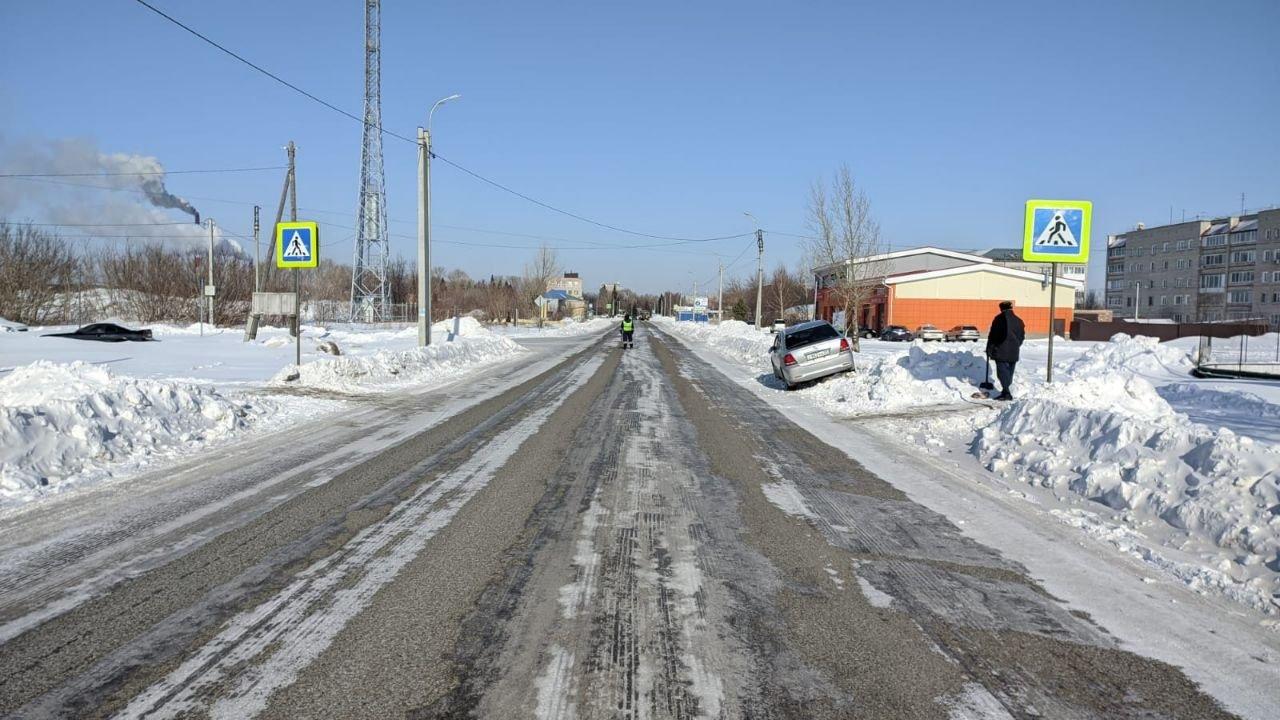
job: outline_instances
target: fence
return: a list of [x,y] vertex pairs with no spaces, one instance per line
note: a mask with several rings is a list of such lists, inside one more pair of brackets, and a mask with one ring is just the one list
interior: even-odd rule
[[1201,337],[1197,355],[1195,374],[1201,377],[1235,377],[1269,379],[1280,379],[1280,331],[1267,334],[1251,336],[1243,334],[1237,337],[1227,338],[1208,336]]

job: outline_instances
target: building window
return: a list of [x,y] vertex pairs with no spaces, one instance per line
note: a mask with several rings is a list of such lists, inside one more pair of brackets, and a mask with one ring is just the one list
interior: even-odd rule
[[1200,286],[1201,290],[1213,292],[1220,292],[1224,285],[1225,275],[1220,273],[1216,274],[1202,275],[1200,278]]
[[1211,267],[1220,266],[1225,264],[1226,257],[1226,253],[1216,253],[1205,255],[1201,258],[1201,267]]
[[1256,242],[1257,233],[1256,229],[1230,234],[1230,242],[1233,244],[1247,244]]
[[1148,295],[1146,299],[1147,299],[1148,305],[1150,307],[1154,305],[1154,296],[1150,295]]
[[1124,272],[1124,263],[1109,263],[1107,267],[1107,273],[1120,273]]
[[1202,240],[1202,247],[1208,248],[1225,246],[1228,240],[1226,234],[1218,234],[1204,237]]
[[1126,307],[1131,307],[1133,304],[1133,297],[1127,297],[1125,298],[1126,302]]
[[1251,284],[1254,280],[1254,275],[1253,271],[1234,271],[1230,273],[1229,280],[1229,284]]
[[1106,286],[1107,290],[1123,290],[1126,284],[1126,281],[1122,279],[1114,279],[1108,280]]
[[1162,306],[1166,306],[1167,304],[1167,296],[1163,295],[1161,296],[1160,297],[1160,305]]
[[1170,246],[1169,242],[1164,242],[1162,245],[1162,252],[1167,253],[1170,251]]
[[1114,297],[1108,297],[1107,302],[1108,307],[1113,307],[1117,308],[1122,306],[1122,298],[1118,296]]
[[1269,283],[1271,279],[1271,273],[1265,271],[1261,273],[1261,283]]
[[1252,250],[1246,250],[1242,251],[1233,251],[1231,254],[1231,264],[1251,264],[1255,262],[1256,256],[1256,251]]
[[1251,290],[1245,289],[1241,290],[1233,290],[1228,293],[1228,302],[1235,304],[1244,304],[1251,303]]

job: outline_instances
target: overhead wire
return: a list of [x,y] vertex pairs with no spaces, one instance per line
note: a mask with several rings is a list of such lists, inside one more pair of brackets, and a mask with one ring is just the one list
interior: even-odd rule
[[0,173],[0,178],[19,179],[54,178],[65,177],[95,177],[140,176],[186,174],[206,174],[255,172],[287,169],[287,166],[268,166],[266,167],[213,169],[166,170],[152,171],[118,172],[82,172],[60,173]]
[[[370,127],[385,135],[416,145],[418,141],[389,130],[380,124],[373,124],[299,87],[222,45],[144,0],[134,0],[139,4],[206,43],[282,85],[364,126]],[[431,150],[431,156],[475,179],[547,210],[599,227],[622,233],[651,239],[677,241],[684,243],[703,243],[736,238],[743,235],[730,235],[718,237],[696,238],[660,235],[642,232],[603,222],[555,206],[535,198],[489,178]]]

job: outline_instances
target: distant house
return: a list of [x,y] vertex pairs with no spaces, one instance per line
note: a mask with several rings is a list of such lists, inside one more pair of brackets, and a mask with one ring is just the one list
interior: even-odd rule
[[[547,285],[547,292],[542,297],[547,300],[556,302],[555,308],[548,307],[548,313],[562,312],[567,316],[577,319],[584,319],[586,314],[586,304],[583,298],[583,289],[582,282],[577,272],[565,272],[561,277],[548,280]],[[553,297],[549,297],[553,293],[561,293]]]

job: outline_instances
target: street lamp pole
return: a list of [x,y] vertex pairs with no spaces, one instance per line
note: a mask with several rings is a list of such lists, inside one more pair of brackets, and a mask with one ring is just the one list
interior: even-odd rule
[[763,231],[759,228],[759,224],[755,217],[749,212],[744,212],[744,215],[751,218],[756,227],[755,233],[757,244],[758,253],[757,272],[757,293],[755,313],[755,324],[757,328],[762,327],[762,299],[763,277]]
[[418,342],[420,347],[430,346],[431,341],[431,277],[430,240],[430,173],[431,143],[430,130],[433,116],[436,109],[446,102],[460,98],[458,93],[437,101],[429,110],[427,128],[418,127],[419,192],[418,211]]

